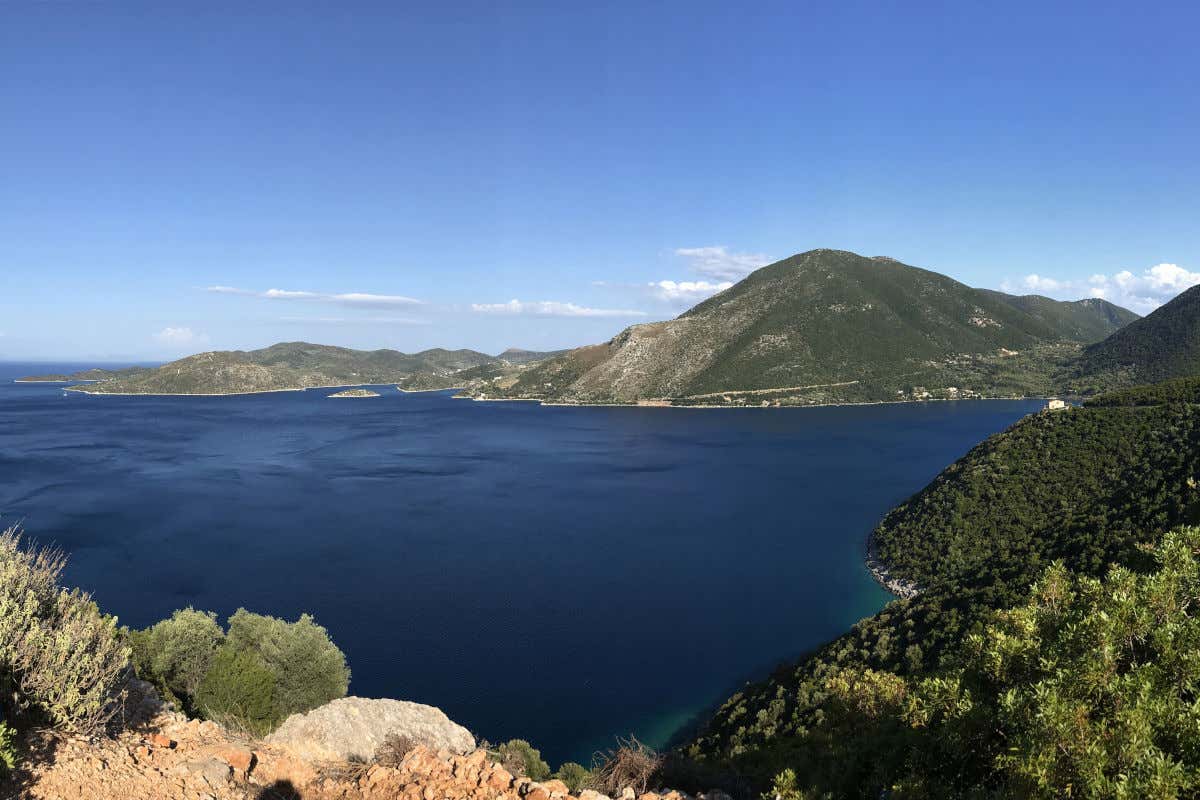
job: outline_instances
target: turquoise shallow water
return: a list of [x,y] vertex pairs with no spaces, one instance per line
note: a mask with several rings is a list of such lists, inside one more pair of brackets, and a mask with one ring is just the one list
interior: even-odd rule
[[405,395],[387,387],[380,398],[329,400],[330,390],[216,398],[65,397],[59,385],[13,384],[11,377],[59,368],[0,363],[0,515],[71,551],[68,579],[90,591],[124,622],[140,627],[189,604],[227,615],[240,606],[288,617],[311,611],[349,655],[353,694],[404,698],[434,704],[488,740],[527,737],[553,762],[584,760],[619,734],[663,742],[679,725],[752,677],[833,637],[888,601],[861,564],[866,534],[883,514],[973,445],[1041,405],[1030,400],[804,409],[693,410],[642,408],[562,408],[452,400],[447,393]]

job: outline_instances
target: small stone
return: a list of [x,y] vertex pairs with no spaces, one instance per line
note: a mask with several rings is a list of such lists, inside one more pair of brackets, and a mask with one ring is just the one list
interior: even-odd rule
[[579,800],[611,800],[608,796],[591,789],[583,789],[579,795]]
[[174,747],[176,743],[168,737],[160,733],[155,732],[150,734],[148,738],[149,742],[156,747],[165,748],[170,749]]
[[498,791],[504,791],[508,789],[512,786],[513,780],[512,774],[502,767],[496,766],[486,778],[486,785]]
[[524,796],[526,800],[551,800],[551,795],[549,791],[541,785],[533,783]]
[[636,800],[636,794],[632,787],[626,786],[622,791],[620,796],[622,800]]
[[217,756],[223,760],[238,773],[244,776],[249,774],[255,764],[255,755],[250,749],[236,745],[230,745],[218,751]]

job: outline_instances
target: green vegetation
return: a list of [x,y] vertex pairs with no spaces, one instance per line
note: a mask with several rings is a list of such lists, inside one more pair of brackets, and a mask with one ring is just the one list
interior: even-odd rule
[[128,632],[139,676],[156,684],[169,696],[176,697],[187,712],[219,721],[261,736],[271,730],[292,714],[307,711],[346,695],[350,676],[343,654],[330,639],[326,630],[305,614],[294,623],[240,609],[228,619],[228,632],[222,631],[214,614],[187,608],[144,630]]
[[0,779],[15,769],[19,761],[16,740],[16,731],[5,722],[0,721]]
[[563,782],[573,794],[577,794],[581,790],[589,787],[593,777],[591,771],[582,765],[575,762],[564,762],[554,774],[553,777]]
[[1067,376],[1067,383],[1082,393],[1097,387],[1114,388],[1200,374],[1200,287],[1192,287],[1146,317],[1131,324],[1106,339],[1087,348]]
[[513,739],[500,745],[495,751],[494,758],[512,774],[525,776],[535,781],[542,781],[551,777],[551,769],[546,761],[542,759],[540,751],[533,747],[528,741],[521,739]]
[[22,546],[20,532],[13,527],[0,534],[0,689],[6,710],[39,716],[58,728],[88,734],[100,732],[118,708],[130,651],[119,634],[115,618],[102,614],[88,595],[62,588],[59,583],[66,557],[57,551]]
[[1193,612],[1200,598],[1200,529],[1184,528],[1170,534],[1148,553],[1155,565],[1143,575],[1118,565],[1102,579],[1071,574],[1060,561],[1048,568],[1023,606],[997,614],[981,632],[969,635],[946,669],[926,677],[903,678],[889,673],[851,669],[839,673],[826,684],[833,699],[820,738],[828,750],[820,768],[778,777],[781,784],[804,783],[813,796],[888,797],[1194,797],[1200,790],[1200,625]]
[[213,613],[197,611],[189,607],[176,611],[171,617],[144,630],[128,632],[135,666],[140,675],[155,676],[159,688],[167,698],[193,698],[211,665],[215,651],[224,640],[224,634]]
[[[730,765],[762,786],[781,769],[793,767],[801,784],[847,756],[826,733],[832,721],[831,681],[845,673],[881,673],[912,680],[948,669],[959,660],[958,646],[970,636],[983,634],[995,611],[1024,603],[1030,585],[1056,560],[1083,577],[1103,575],[1115,564],[1142,569],[1148,561],[1144,548],[1174,526],[1195,521],[1200,495],[1195,483],[1200,470],[1200,406],[1177,402],[1158,406],[1110,405],[1102,399],[1092,407],[1032,415],[972,450],[921,492],[888,514],[872,536],[879,556],[895,576],[916,581],[923,591],[915,598],[896,601],[794,666],[782,667],[766,680],[731,696],[684,752],[705,763]],[[1140,397],[1175,396],[1175,390],[1141,389]]]
[[[510,381],[472,388],[475,394],[588,402],[629,402],[666,397],[681,403],[728,404],[862,402],[922,399],[926,390],[930,397],[1046,395],[1057,386],[1055,377],[1089,343],[1098,341],[1137,317],[1100,299],[1068,303],[1035,296],[1019,297],[968,287],[942,275],[883,258],[869,258],[843,251],[814,249],[765,267],[671,321],[632,326],[606,344],[581,348],[536,364]],[[775,389],[771,396],[727,397],[723,394]]]
[[1200,403],[1200,378],[1189,377],[1170,380],[1156,384],[1117,390],[1088,399],[1084,404],[1089,407],[1124,406],[1150,406],[1177,403]]
[[287,717],[281,715],[278,700],[280,696],[276,676],[256,653],[226,645],[221,647],[212,655],[210,668],[206,671],[194,697],[194,705],[206,717],[257,736],[267,735]]

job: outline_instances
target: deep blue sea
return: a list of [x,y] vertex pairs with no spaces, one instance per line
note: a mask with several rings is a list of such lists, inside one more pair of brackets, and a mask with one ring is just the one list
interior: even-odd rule
[[618,733],[661,743],[685,720],[731,693],[741,682],[834,637],[888,601],[862,564],[865,536],[883,514],[975,444],[1041,406],[1035,401],[987,401],[801,409],[569,408],[456,400],[447,393],[404,394],[385,386],[380,398],[330,400],[328,390],[210,398],[64,395],[61,385],[12,383],[12,377],[93,365],[0,364],[0,523],[22,522],[29,535],[70,551],[67,580],[93,593],[103,608],[139,628],[188,605],[228,615],[239,607],[289,618],[310,611],[346,652],[353,673],[351,693],[429,702],[489,741],[526,737],[554,764],[569,758],[585,762]]

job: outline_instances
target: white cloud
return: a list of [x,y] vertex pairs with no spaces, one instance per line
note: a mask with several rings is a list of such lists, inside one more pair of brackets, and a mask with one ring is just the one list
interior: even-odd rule
[[316,293],[305,291],[296,291],[277,289],[272,288],[262,293],[260,296],[275,299],[309,299],[319,297]]
[[1064,299],[1076,299],[1082,296],[1101,298],[1142,314],[1149,313],[1185,290],[1200,283],[1200,272],[1192,272],[1176,264],[1163,263],[1143,270],[1140,274],[1126,269],[1113,275],[1093,274],[1086,281],[1053,279],[1035,274],[1026,275],[1016,287],[1008,280],[1001,284],[1002,290],[1009,292],[1026,290]]
[[406,296],[377,294],[356,292],[342,293],[324,293],[308,291],[272,288],[265,291],[257,291],[222,285],[215,285],[204,288],[207,292],[272,299],[316,301],[350,306],[369,307],[383,307],[421,305],[423,301]]
[[695,281],[683,281],[661,280],[649,284],[651,293],[656,299],[673,304],[684,304],[691,305],[710,296],[733,286],[731,281],[712,282],[703,280]]
[[152,336],[159,343],[172,348],[184,348],[205,343],[209,340],[207,335],[193,331],[190,327],[167,327]]
[[689,266],[696,273],[722,281],[738,280],[756,269],[770,263],[771,259],[766,254],[737,253],[730,252],[726,246],[707,246],[692,248],[677,248],[674,253],[690,262]]
[[426,325],[431,323],[427,320],[405,317],[369,317],[353,318],[329,317],[283,316],[278,319],[283,322],[305,324],[352,325]]
[[646,316],[646,312],[634,310],[590,308],[567,302],[549,301],[525,302],[514,299],[506,303],[480,304],[471,304],[472,311],[480,313],[518,315],[565,317],[637,317]]
[[1057,292],[1068,288],[1070,284],[1052,278],[1040,276],[1036,274],[1030,274],[1024,278],[1023,284],[1026,289],[1036,292]]

